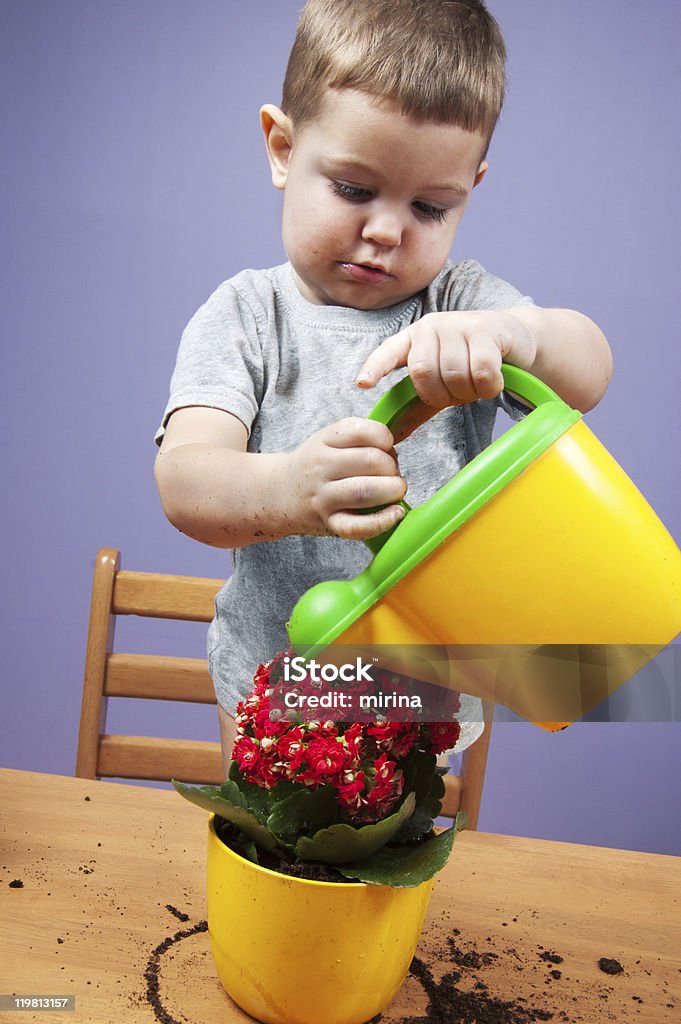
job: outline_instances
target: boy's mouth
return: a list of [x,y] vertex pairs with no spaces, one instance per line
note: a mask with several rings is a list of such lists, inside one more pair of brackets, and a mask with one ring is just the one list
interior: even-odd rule
[[366,284],[378,284],[390,280],[393,276],[386,271],[379,267],[366,264],[361,264],[346,262],[340,264],[342,268],[353,280]]

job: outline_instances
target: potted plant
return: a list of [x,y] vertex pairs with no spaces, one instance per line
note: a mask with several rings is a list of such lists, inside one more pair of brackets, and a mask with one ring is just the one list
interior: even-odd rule
[[208,859],[208,925],[213,956],[222,985],[237,1004],[263,1024],[363,1024],[387,1007],[404,980],[416,947],[436,874],[446,864],[462,815],[451,829],[436,833],[432,822],[440,812],[444,785],[436,754],[454,746],[459,734],[458,722],[391,721],[369,714],[364,721],[304,720],[298,712],[281,713],[284,654],[258,669],[251,694],[237,708],[237,733],[228,780],[219,787],[194,787],[175,781],[175,788],[189,800],[210,811]]

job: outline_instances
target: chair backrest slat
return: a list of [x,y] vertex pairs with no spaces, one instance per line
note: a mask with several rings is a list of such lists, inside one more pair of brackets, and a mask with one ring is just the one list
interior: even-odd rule
[[225,580],[127,571],[118,571],[115,580],[112,609],[114,614],[131,614],[150,617],[206,622],[210,622],[214,615],[214,598]]
[[205,659],[136,654],[114,653],[108,656],[104,689],[105,696],[183,701],[206,704],[216,704],[216,697]]
[[106,735],[101,738],[97,764],[97,775],[101,777],[166,781],[173,777],[185,782],[220,785],[225,779],[219,744],[203,741],[194,741],[148,737]]

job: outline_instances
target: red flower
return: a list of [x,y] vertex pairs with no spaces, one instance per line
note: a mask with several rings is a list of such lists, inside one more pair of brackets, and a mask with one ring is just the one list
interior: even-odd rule
[[414,722],[387,721],[382,723],[371,723],[366,728],[367,734],[373,737],[379,749],[390,753],[393,758],[405,757],[411,750],[417,742],[419,737],[419,724]]
[[318,737],[311,740],[305,751],[305,760],[307,764],[307,769],[301,776],[301,781],[308,783],[312,781],[321,785],[331,780],[345,768],[350,758],[347,749],[335,738]]
[[384,752],[373,763],[373,783],[367,796],[366,807],[363,811],[362,817],[366,820],[377,820],[389,814],[403,792],[404,783],[403,772],[396,770],[396,761],[389,760]]
[[244,775],[248,777],[256,771],[261,754],[258,742],[247,736],[239,736],[235,742],[232,755]]
[[365,737],[365,732],[364,727],[360,722],[355,722],[345,729],[343,736],[343,740],[347,748],[349,753],[353,759],[358,759],[361,757],[363,741]]
[[276,747],[277,761],[288,778],[294,777],[303,764],[305,756],[304,732],[302,726],[289,726],[285,733],[278,737]]
[[393,778],[396,766],[395,762],[388,759],[386,754],[382,753],[379,757],[373,761],[376,781],[389,781]]
[[261,706],[255,714],[253,725],[254,734],[256,738],[271,737],[280,735],[286,730],[288,723],[282,718],[273,718],[269,708]]
[[358,810],[363,806],[362,795],[364,789],[365,777],[364,772],[360,770],[356,772],[350,771],[346,771],[342,777],[344,781],[337,788],[339,803],[349,810]]
[[249,773],[248,780],[263,788],[268,789],[272,788],[279,780],[282,776],[280,767],[272,755],[268,756],[261,750],[261,755],[253,773]]
[[[405,791],[404,761],[415,748],[436,754],[454,746],[459,736],[459,724],[455,721],[435,723],[380,721],[345,723],[316,719],[309,721],[289,720],[279,707],[273,707],[272,695],[281,684],[284,652],[267,665],[260,665],[256,673],[252,693],[238,705],[236,714],[237,736],[232,755],[245,779],[265,789],[271,789],[281,778],[312,788],[327,785],[333,787],[345,819],[358,823],[376,821],[391,814]],[[398,680],[390,675],[389,681],[397,687]]]
[[431,723],[422,731],[426,733],[425,737],[427,744],[427,748],[431,753],[438,754],[453,748],[458,740],[460,733],[460,726],[457,720],[452,722],[436,723]]

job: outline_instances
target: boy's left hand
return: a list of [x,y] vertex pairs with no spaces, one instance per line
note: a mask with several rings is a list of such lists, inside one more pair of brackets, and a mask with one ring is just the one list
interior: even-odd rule
[[455,311],[430,313],[397,334],[385,340],[366,360],[357,377],[357,386],[368,389],[394,369],[407,366],[415,388],[424,403],[436,409],[465,404],[481,398],[491,399],[503,391],[502,360],[529,370],[536,359],[536,343],[529,328],[509,310],[497,311]]

